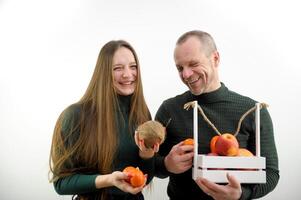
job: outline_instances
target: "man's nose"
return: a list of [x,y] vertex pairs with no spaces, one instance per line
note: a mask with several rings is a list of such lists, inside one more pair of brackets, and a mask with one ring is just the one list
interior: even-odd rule
[[193,73],[193,71],[189,68],[183,68],[182,75],[183,79],[185,80],[189,78]]

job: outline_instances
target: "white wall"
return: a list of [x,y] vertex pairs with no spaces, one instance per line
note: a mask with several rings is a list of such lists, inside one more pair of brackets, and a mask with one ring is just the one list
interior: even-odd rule
[[[186,90],[179,78],[173,62],[173,50],[176,39],[184,32],[194,29],[206,30],[213,35],[219,48],[221,59],[220,71],[222,81],[231,89],[260,101],[267,102],[274,122],[275,136],[279,154],[281,179],[276,189],[263,199],[300,199],[298,183],[301,178],[300,167],[300,130],[299,132],[301,86],[300,79],[300,60],[301,32],[299,20],[301,16],[298,7],[298,1],[251,0],[247,1],[231,0],[226,1],[198,0],[182,1],[178,0],[152,1],[134,0],[130,1],[72,0],[53,0],[49,1],[35,0],[0,0],[0,163],[0,199],[10,200],[27,199],[71,199],[56,194],[47,179],[49,151],[53,128],[59,113],[68,105],[78,100],[84,92],[91,77],[99,51],[103,44],[112,39],[124,39],[129,41],[137,51],[141,62],[144,88],[147,101],[153,115],[163,100]],[[166,180],[154,180],[152,192],[146,192],[146,200],[166,199]]]

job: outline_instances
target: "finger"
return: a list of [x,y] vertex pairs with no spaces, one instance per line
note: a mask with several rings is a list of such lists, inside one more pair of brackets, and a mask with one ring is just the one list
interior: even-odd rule
[[142,191],[144,187],[144,184],[143,186],[132,188],[130,189],[130,193],[135,194],[136,194]]
[[229,184],[227,184],[235,188],[241,188],[240,182],[237,180],[235,176],[231,175],[228,173],[227,172],[227,177]]
[[185,164],[187,165],[183,165],[183,169],[182,169],[184,172],[188,170],[192,167],[192,164]]
[[176,148],[183,145],[185,143],[182,141],[177,144],[172,147],[175,147]]
[[192,152],[188,153],[185,153],[181,155],[179,155],[178,161],[181,162],[191,162],[192,164],[192,159],[194,155],[194,153]]
[[126,179],[130,174],[126,172],[115,171],[114,174],[114,175],[116,178],[117,179],[121,180],[122,179]]
[[184,148],[181,148],[181,146],[177,144],[177,146],[176,144],[173,148],[173,150],[175,153],[180,155],[185,153],[186,152],[182,149]]
[[203,186],[204,185],[210,194],[211,195],[215,194],[213,193],[219,193],[217,192],[223,190],[223,188],[224,186],[216,184],[217,183],[212,182],[207,179],[203,178],[201,178],[201,182]]
[[179,147],[183,150],[181,151],[190,152],[194,150],[194,146],[192,145],[183,145]]
[[199,178],[195,180],[195,181],[199,187],[203,190],[203,192],[210,196],[210,190],[206,185],[204,182],[204,178]]
[[133,176],[131,173],[125,172],[124,173],[125,176],[118,176],[117,179],[122,180],[130,180],[131,176],[132,178]]
[[124,191],[128,192],[132,194],[136,194],[140,192],[141,190],[142,192],[143,187],[142,186],[140,187],[134,187],[127,183],[124,183],[123,188],[122,187],[123,191]]

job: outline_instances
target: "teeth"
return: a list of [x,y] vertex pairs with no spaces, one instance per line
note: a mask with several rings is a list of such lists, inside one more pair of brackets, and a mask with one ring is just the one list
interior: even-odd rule
[[197,79],[189,81],[188,84],[191,84],[199,80],[200,78],[199,76]]
[[120,84],[127,85],[131,85],[133,83],[131,82],[125,82]]

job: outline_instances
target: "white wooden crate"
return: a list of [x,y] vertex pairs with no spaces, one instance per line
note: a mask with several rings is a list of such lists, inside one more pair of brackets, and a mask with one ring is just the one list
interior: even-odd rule
[[[228,173],[235,176],[240,183],[266,183],[266,174],[265,170],[266,166],[265,158],[260,156],[260,120],[259,116],[260,112],[260,104],[256,104],[255,118],[256,122],[256,156],[252,157],[242,157],[220,156],[210,156],[206,155],[198,154],[198,144],[196,141],[194,144],[194,158],[192,178],[195,180],[199,177],[205,178],[213,182],[220,183],[227,183],[228,181],[226,175]],[[198,118],[197,120],[198,106],[196,101],[195,101],[193,122],[194,126],[194,140],[197,141],[198,135]]]
[[219,156],[197,155],[197,164],[198,168],[193,170],[193,180],[199,177],[203,177],[211,181],[218,183],[224,183],[228,182],[226,175],[228,173],[235,176],[239,182],[244,183],[266,183],[266,175],[264,170],[265,168],[265,157],[237,157],[223,156]]

